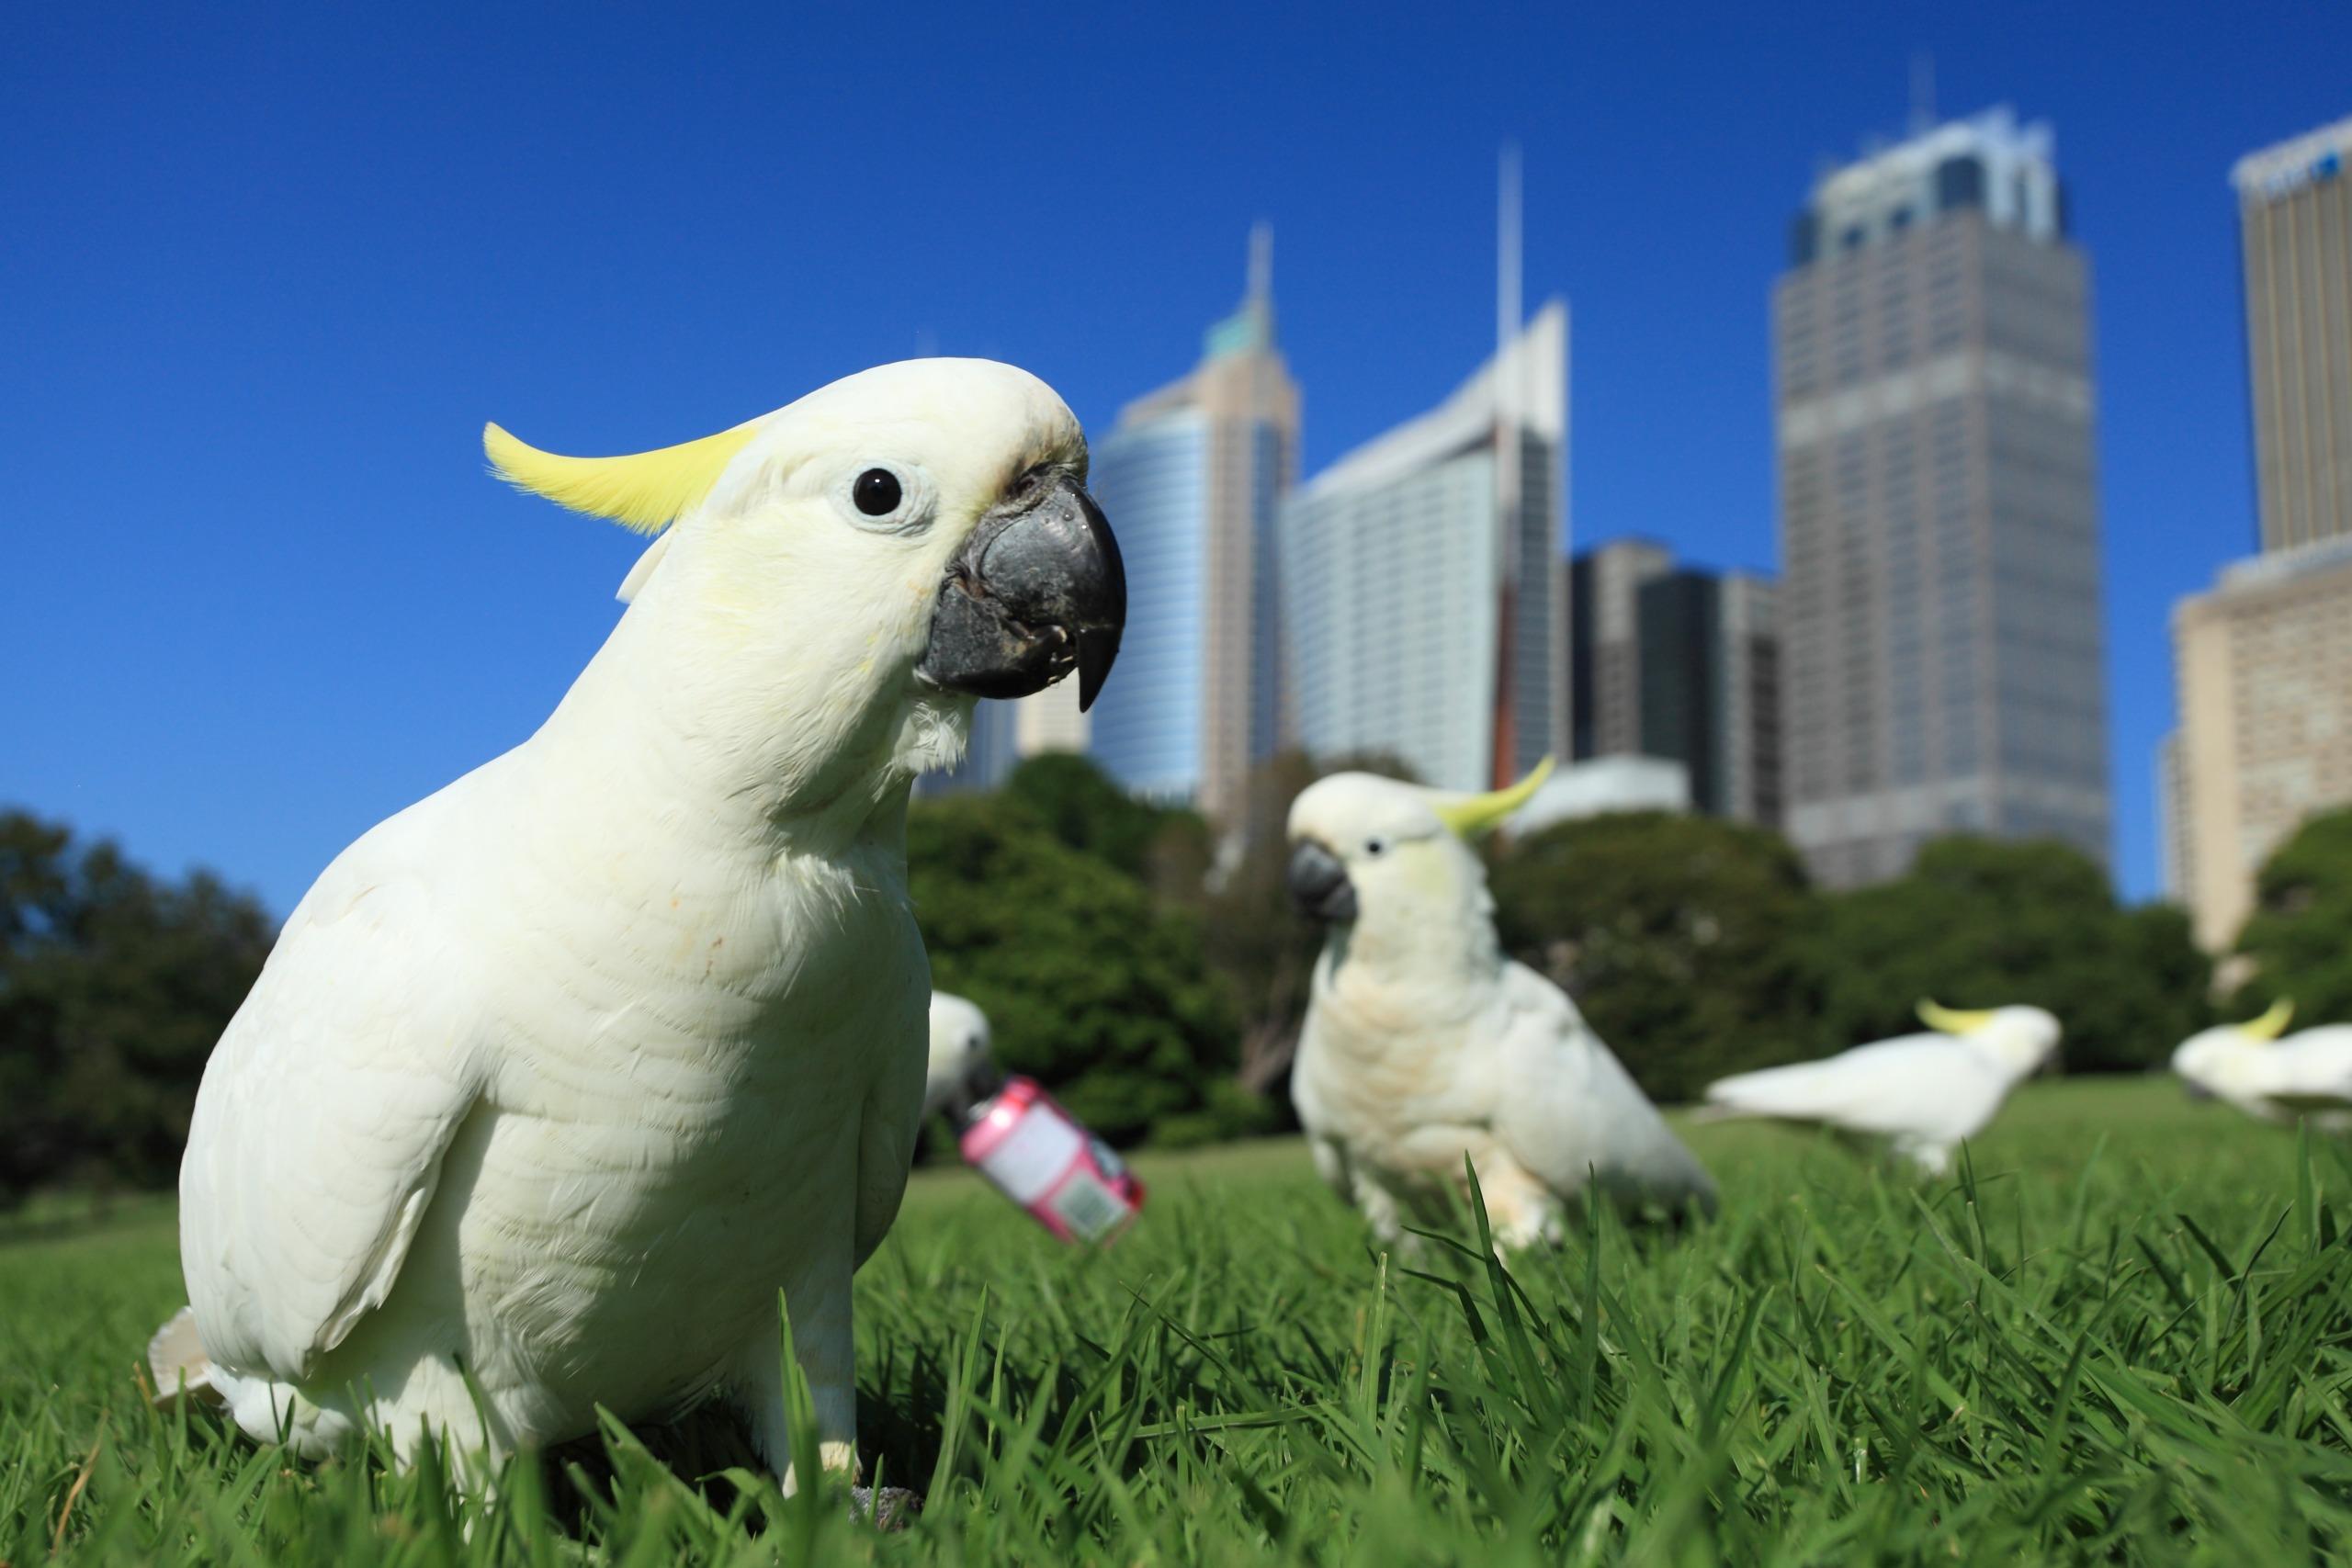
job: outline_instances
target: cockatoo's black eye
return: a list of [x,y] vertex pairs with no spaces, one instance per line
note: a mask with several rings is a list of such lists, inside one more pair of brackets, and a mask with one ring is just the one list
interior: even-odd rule
[[1372,858],[1378,858],[1385,853],[1389,847],[1388,840],[1375,837],[1365,840],[1363,846],[1365,854]]
[[858,510],[868,516],[878,517],[888,515],[899,508],[904,492],[899,477],[887,469],[876,468],[867,469],[859,475],[853,488],[853,499]]

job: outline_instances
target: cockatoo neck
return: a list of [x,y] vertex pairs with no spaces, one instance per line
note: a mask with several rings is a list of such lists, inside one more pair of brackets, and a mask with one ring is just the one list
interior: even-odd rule
[[1502,964],[1493,922],[1493,904],[1479,864],[1465,846],[1449,837],[1431,846],[1433,859],[1429,869],[1410,878],[1410,886],[1359,885],[1359,912],[1356,920],[1332,929],[1326,944],[1331,984],[1344,996],[1353,991],[1378,992],[1392,999],[1398,992],[1426,997],[1432,1005],[1450,1010],[1494,983]]
[[718,831],[760,840],[842,841],[864,833],[879,808],[900,812],[912,774],[958,756],[971,699],[922,690],[911,670],[921,652],[929,597],[904,581],[809,579],[755,591],[731,583],[689,536],[673,547],[534,741],[545,763],[594,776],[631,809],[705,815]]

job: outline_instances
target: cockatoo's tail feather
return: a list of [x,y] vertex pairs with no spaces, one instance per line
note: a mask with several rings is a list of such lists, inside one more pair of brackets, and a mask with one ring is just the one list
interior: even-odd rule
[[519,488],[583,513],[613,520],[640,533],[654,534],[699,503],[707,495],[729,463],[757,434],[757,423],[748,423],[687,443],[628,456],[591,458],[562,456],[533,448],[493,423],[484,426],[483,445],[498,476]]
[[1468,840],[1492,830],[1524,806],[1553,772],[1554,759],[1547,754],[1520,782],[1502,789],[1472,795],[1450,797],[1431,804],[1436,816],[1456,835]]

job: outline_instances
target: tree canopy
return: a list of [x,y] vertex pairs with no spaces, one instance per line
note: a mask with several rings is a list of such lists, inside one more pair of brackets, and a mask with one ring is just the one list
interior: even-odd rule
[[68,829],[14,810],[0,813],[0,1203],[15,1201],[37,1186],[71,1179],[99,1184],[166,1185],[174,1179],[206,1058],[262,967],[275,939],[275,924],[257,902],[201,870],[177,885],[158,880],[128,862],[110,840],[77,848]]
[[918,805],[909,813],[910,885],[938,988],[967,996],[990,1016],[1001,1065],[1036,1077],[1097,1133],[1114,1143],[1200,1141],[1245,1130],[1254,1111],[1232,1083],[1234,1032],[1225,998],[1204,967],[1196,929],[1181,912],[1158,908],[1142,883],[1102,858],[1076,850],[1051,834],[1014,800],[967,796]]
[[1800,864],[1783,840],[1762,829],[1713,818],[1631,811],[1555,824],[1506,847],[1491,876],[1504,948],[1564,987],[1649,1094],[1665,1100],[1694,1100],[1708,1082],[1729,1073],[1819,1054],[1821,983],[1803,942],[1820,915]]
[[2281,997],[2293,999],[2301,1024],[2352,1022],[2352,808],[2312,818],[2273,853],[2257,876],[2257,906],[2241,932],[2236,951],[2257,961],[2252,978],[2232,998],[2231,1015],[2250,1017]]
[[2163,1063],[2177,1043],[2207,1023],[2210,964],[2193,946],[2186,915],[2167,906],[2120,908],[2100,867],[2082,852],[2054,840],[2003,841],[1955,835],[1928,842],[1905,877],[1829,898],[1813,948],[1825,980],[1824,1027],[1838,1045],[1916,1030],[1915,1005],[1926,998],[1960,1010],[2029,1003],[2051,1010],[2065,1026],[2062,1057],[2068,1071],[2138,1070]]

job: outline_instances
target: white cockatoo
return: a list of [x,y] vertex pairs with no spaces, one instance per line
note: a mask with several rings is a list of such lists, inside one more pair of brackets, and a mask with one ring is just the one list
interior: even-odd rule
[[1707,1117],[1765,1117],[1824,1125],[1845,1133],[1887,1138],[1894,1154],[1909,1158],[1929,1176],[1947,1172],[1955,1145],[1988,1126],[2011,1089],[2041,1067],[2061,1040],[2061,1024],[2050,1012],[2032,1006],[2013,1006],[1981,1011],[1958,1011],[1923,1001],[1917,1011],[1931,1031],[1864,1044],[1827,1058],[1736,1075],[1712,1083],[1705,1091]]
[[2194,1091],[2218,1098],[2257,1118],[2284,1124],[2307,1117],[2320,1130],[2334,1133],[2352,1131],[2352,1025],[2321,1026],[2284,1035],[2293,1010],[2291,1001],[2281,1000],[2255,1021],[2207,1029],[2177,1047],[2171,1067]]
[[1560,1235],[1563,1200],[1578,1198],[1591,1180],[1621,1201],[1713,1207],[1714,1185],[1558,986],[1500,953],[1483,864],[1464,840],[1496,827],[1532,795],[1549,765],[1510,789],[1477,795],[1449,794],[1357,772],[1326,777],[1298,795],[1288,817],[1290,894],[1303,914],[1329,923],[1293,1067],[1292,1095],[1321,1175],[1391,1243],[1400,1239],[1407,1218],[1464,1185],[1464,1156],[1476,1172],[1499,1247],[1521,1247]]
[[635,457],[580,460],[536,451],[492,425],[485,446],[504,478],[562,504],[660,534],[621,588],[628,609],[548,719],[525,742],[373,829],[335,859],[288,919],[265,970],[207,1064],[180,1177],[182,1256],[192,1308],[157,1337],[158,1387],[209,1385],[248,1433],[318,1456],[368,1425],[407,1454],[425,1431],[482,1459],[594,1431],[600,1406],[628,1419],[660,1417],[715,1394],[740,1404],[768,1461],[789,1479],[777,1303],[786,1300],[827,1467],[854,1464],[851,1277],[894,1221],[920,1125],[928,966],[907,893],[903,822],[911,778],[958,755],[974,697],[1025,694],[1074,670],[1090,703],[1116,652],[1125,595],[1115,544],[1083,485],[1087,452],[1077,420],[1044,382],[1004,364],[936,357],[864,371],[718,435]]
[[974,1079],[989,1060],[991,1039],[988,1017],[978,1006],[961,996],[933,991],[929,1008],[929,1062],[924,1091],[923,1112],[925,1118],[951,1108],[971,1094]]

